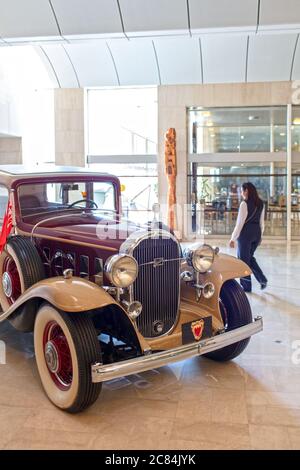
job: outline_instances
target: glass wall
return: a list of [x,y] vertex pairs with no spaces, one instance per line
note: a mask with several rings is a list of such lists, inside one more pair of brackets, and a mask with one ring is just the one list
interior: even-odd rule
[[[203,235],[226,235],[230,236],[234,228],[241,199],[240,189],[242,182],[251,181],[257,188],[260,196],[264,202],[266,210],[265,223],[265,236],[272,236],[285,237],[287,216],[286,203],[286,170],[285,165],[271,162],[270,164],[260,163],[243,163],[236,165],[221,164],[222,166],[194,163],[189,166],[194,173],[189,173],[188,177],[192,200],[197,200],[196,213],[190,215],[194,217],[194,231]],[[193,186],[196,190],[196,194],[192,192]]]
[[287,114],[286,107],[252,107],[250,108],[213,108],[209,109],[195,108],[190,108],[188,113],[189,131],[189,153],[199,154],[208,153],[234,153],[257,152],[277,152],[286,151],[286,130]]
[[[287,237],[287,207],[291,207],[291,231],[294,238],[300,237],[300,106],[293,106],[292,122],[287,123],[287,106],[272,107],[222,108],[197,108],[193,107],[188,109],[189,161],[188,176],[189,198],[193,232],[203,235],[223,235],[230,236],[234,227],[241,198],[240,187],[243,182],[250,181],[256,186],[266,208],[265,235],[273,237]],[[292,170],[292,195],[287,195],[287,137],[289,125],[291,130]]]
[[93,164],[88,166],[99,172],[113,173],[118,176],[121,184],[121,188],[123,216],[131,220],[142,224],[152,220],[153,216],[152,210],[153,204],[158,202],[158,189],[157,164],[137,164]]
[[157,103],[157,87],[150,87],[122,88],[118,87],[113,89],[89,89],[87,93],[88,147],[88,166],[96,171],[112,173],[120,178],[122,190],[122,204],[124,216],[136,222],[143,223],[153,219],[152,205],[158,202],[157,188],[158,184],[157,167],[157,138],[158,126]]
[[147,87],[145,88],[92,89],[87,92],[88,105],[87,107],[88,111],[87,115],[88,123],[88,155],[138,155],[157,154],[157,87]]
[[292,113],[292,147],[293,151],[292,156],[292,190],[291,199],[292,235],[293,238],[300,238],[300,152],[300,106],[293,106]]

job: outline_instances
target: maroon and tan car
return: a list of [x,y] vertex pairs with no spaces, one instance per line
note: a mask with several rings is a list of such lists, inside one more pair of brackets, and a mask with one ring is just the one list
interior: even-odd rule
[[[50,400],[59,408],[74,413],[85,409],[96,400],[101,390],[102,382],[155,368],[201,354],[218,361],[230,360],[240,354],[248,344],[250,336],[262,330],[262,318],[258,317],[253,320],[250,305],[244,292],[235,279],[250,274],[250,268],[241,261],[207,245],[198,244],[183,251],[176,237],[162,223],[152,222],[142,227],[122,219],[119,179],[114,176],[81,170],[57,168],[53,171],[26,173],[23,167],[0,167],[0,211],[2,215],[10,209],[12,217],[12,226],[0,257],[0,300],[2,309],[0,321],[8,320],[16,329],[25,332],[33,332],[36,361],[42,384]],[[7,228],[4,221],[1,238]]]

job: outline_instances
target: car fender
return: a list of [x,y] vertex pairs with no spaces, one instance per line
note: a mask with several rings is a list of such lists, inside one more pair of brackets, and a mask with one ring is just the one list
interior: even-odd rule
[[218,253],[215,257],[213,264],[211,268],[210,273],[215,273],[219,274],[223,282],[230,279],[238,278],[250,275],[252,272],[250,268],[246,263],[239,259],[233,256],[221,253]]
[[32,331],[36,312],[40,304],[44,301],[49,303],[59,310],[76,314],[103,309],[110,306],[115,306],[127,326],[131,331],[132,335],[136,337],[141,349],[147,349],[148,345],[143,338],[137,329],[134,323],[127,314],[123,307],[107,292],[102,288],[86,279],[73,276],[67,279],[61,276],[41,280],[32,286],[23,293],[9,309],[0,314],[0,321],[7,319],[19,330],[24,331]]
[[34,299],[42,299],[48,302],[60,310],[73,313],[86,311],[104,307],[112,304],[117,303],[104,289],[85,279],[77,277],[72,277],[68,279],[59,276],[42,280],[38,282],[25,291],[7,311],[3,314],[6,318],[24,303]]
[[248,265],[236,257],[221,253],[215,254],[215,257],[212,266],[208,272],[199,275],[199,279],[201,286],[208,282],[212,282],[215,288],[215,292],[213,298],[207,299],[202,295],[201,295],[200,299],[197,299],[195,287],[190,286],[184,282],[181,283],[181,300],[193,304],[199,308],[202,308],[211,314],[219,322],[223,323],[219,303],[220,292],[223,284],[228,280],[242,277],[250,275],[252,272]]

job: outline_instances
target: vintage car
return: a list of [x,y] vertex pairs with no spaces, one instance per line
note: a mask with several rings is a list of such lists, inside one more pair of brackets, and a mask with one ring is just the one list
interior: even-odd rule
[[95,402],[101,390],[102,382],[159,367],[188,358],[201,355],[220,361],[230,360],[239,355],[248,344],[250,336],[262,330],[262,318],[258,317],[253,320],[250,305],[244,292],[235,279],[250,274],[250,268],[239,259],[220,253],[217,248],[200,244],[183,250],[175,236],[166,226],[156,221],[141,227],[122,218],[120,183],[117,177],[85,170],[56,168],[55,170],[27,172],[21,167],[0,167],[0,208],[3,218],[1,238],[0,273],[0,300],[2,309],[0,321],[8,320],[15,328],[23,332],[33,332],[36,362],[42,384],[49,399],[59,408],[74,413],[83,410]]

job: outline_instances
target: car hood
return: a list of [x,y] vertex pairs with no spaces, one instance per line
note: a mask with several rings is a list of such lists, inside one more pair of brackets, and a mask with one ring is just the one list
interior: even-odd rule
[[142,226],[125,219],[119,222],[114,220],[105,220],[94,217],[87,217],[83,219],[77,216],[65,218],[56,218],[38,221],[38,225],[32,224],[24,224],[22,228],[27,232],[31,232],[35,235],[54,238],[58,240],[63,240],[92,245],[96,247],[106,248],[110,251],[118,251],[123,242],[133,233],[146,228]]

